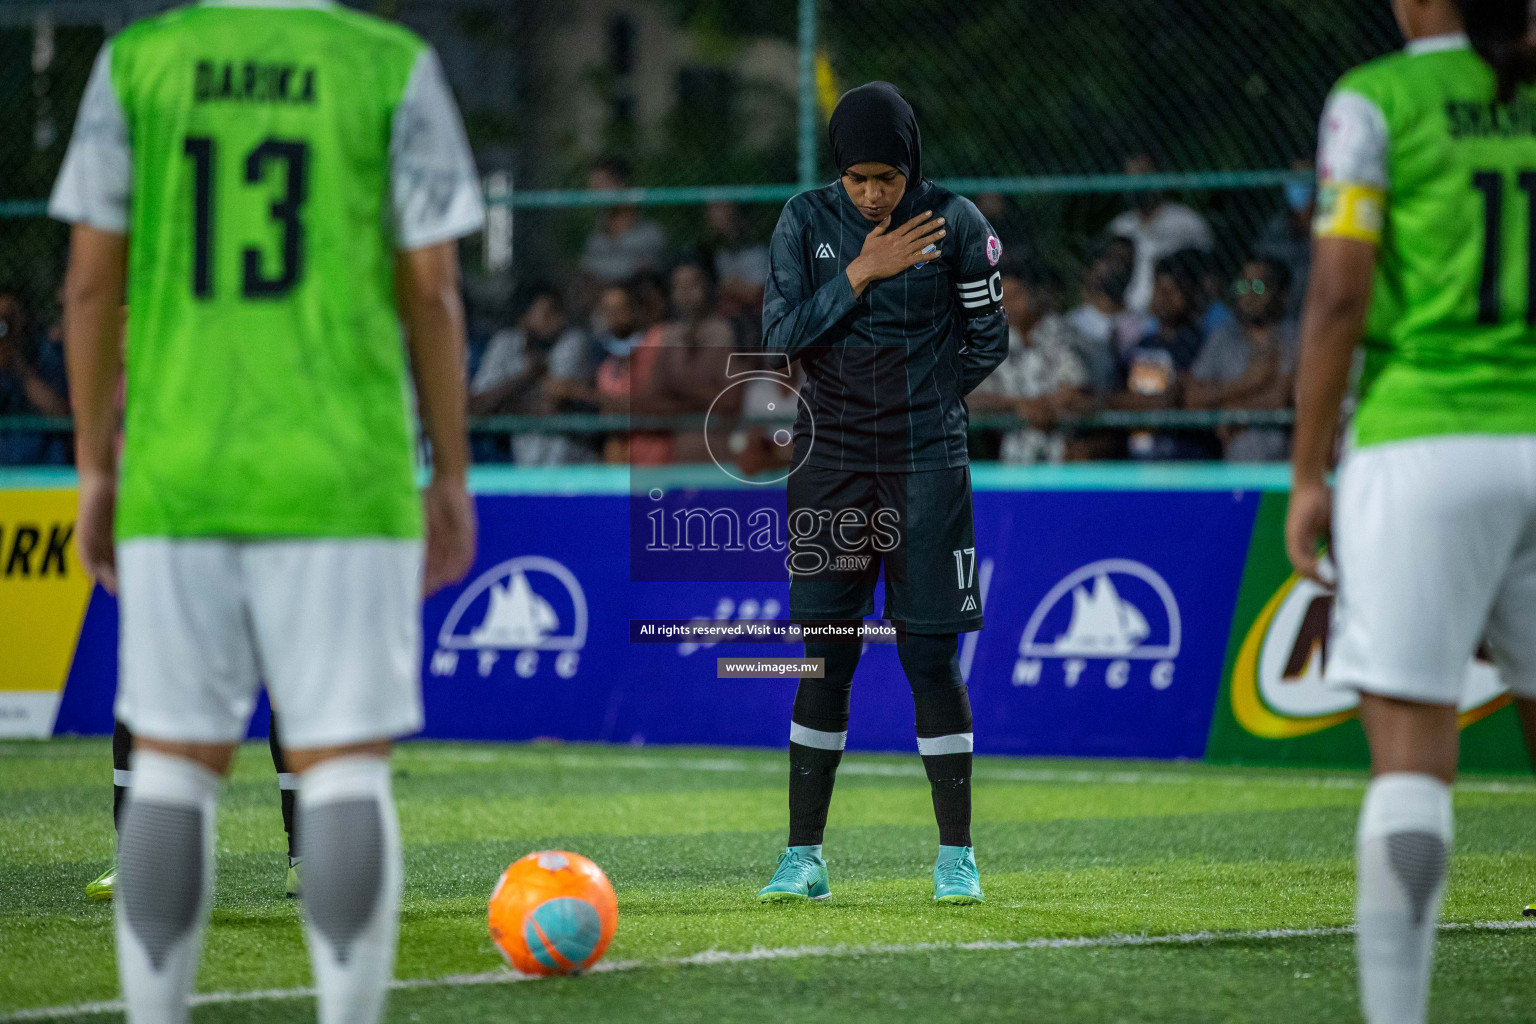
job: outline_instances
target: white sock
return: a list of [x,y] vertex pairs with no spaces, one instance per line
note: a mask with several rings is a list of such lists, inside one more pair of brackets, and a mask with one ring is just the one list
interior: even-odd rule
[[384,757],[350,756],[325,761],[301,775],[297,809],[300,855],[305,870],[303,892],[307,935],[319,994],[319,1024],[375,1024],[382,1016],[388,984],[392,978],[403,873],[398,825],[392,800],[389,763]]
[[115,904],[117,955],[129,1024],[180,1024],[188,1019],[187,1000],[194,982],[213,889],[214,869],[215,810],[221,782],[218,775],[194,761],[145,750],[132,754],[133,785],[124,809]]
[[1362,1012],[1368,1024],[1421,1024],[1426,1020],[1433,948],[1444,892],[1453,832],[1451,788],[1432,776],[1413,773],[1388,773],[1375,778],[1366,792],[1357,835],[1357,949],[1360,967]]

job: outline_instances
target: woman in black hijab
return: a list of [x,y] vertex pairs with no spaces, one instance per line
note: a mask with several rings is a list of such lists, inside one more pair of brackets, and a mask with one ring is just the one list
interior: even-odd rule
[[858,164],[881,163],[889,166],[910,182],[922,181],[920,132],[912,108],[893,85],[883,82],[873,82],[847,92],[840,100],[829,122],[829,139],[835,164],[841,173]]
[[922,177],[920,133],[912,109],[894,86],[877,81],[845,93],[832,116],[828,135],[840,180],[797,196],[786,205],[770,245],[770,274],[765,293],[763,346],[801,362],[805,377],[788,490],[792,619],[806,627],[805,657],[822,660],[822,677],[800,680],[790,728],[790,835],[774,877],[758,896],[763,901],[829,898],[830,888],[821,846],[836,770],[847,740],[850,688],[863,643],[824,639],[828,624],[847,624],[873,614],[874,587],[884,566],[887,617],[903,629],[897,650],[914,695],[919,751],[930,779],[940,844],[934,875],[934,898],[945,903],[979,903],[983,899],[970,838],[972,715],[957,657],[958,634],[982,628],[968,463],[966,395],[1002,361],[1007,351],[1007,321],[1001,310],[1000,245],[991,227],[970,202]]

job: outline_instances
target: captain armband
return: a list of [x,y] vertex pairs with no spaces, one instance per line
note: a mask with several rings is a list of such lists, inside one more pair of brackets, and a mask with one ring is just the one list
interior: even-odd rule
[[1323,238],[1331,237],[1352,239],[1376,245],[1380,243],[1383,231],[1385,214],[1385,191],[1378,187],[1346,183],[1325,183],[1320,191],[1313,231],[1316,237]]
[[991,275],[958,282],[957,291],[963,317],[968,320],[989,315],[1001,309],[1002,294],[1001,271],[993,271]]

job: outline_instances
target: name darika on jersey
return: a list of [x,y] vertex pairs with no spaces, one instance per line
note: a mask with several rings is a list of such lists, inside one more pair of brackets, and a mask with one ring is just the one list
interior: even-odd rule
[[194,91],[195,102],[232,101],[238,102],[297,105],[314,103],[316,99],[316,67],[287,64],[271,64],[252,62],[227,62],[199,61],[196,67]]

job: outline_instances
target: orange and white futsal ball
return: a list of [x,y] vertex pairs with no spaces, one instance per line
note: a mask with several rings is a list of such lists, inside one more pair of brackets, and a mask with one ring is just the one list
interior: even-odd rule
[[617,921],[616,897],[607,876],[594,862],[580,855],[563,851],[541,851],[528,854],[515,862],[502,874],[490,898],[488,918],[490,934],[503,956],[513,968],[528,975],[575,974],[592,966],[603,956],[615,933]]

